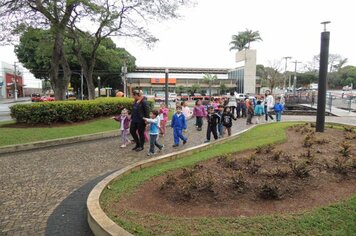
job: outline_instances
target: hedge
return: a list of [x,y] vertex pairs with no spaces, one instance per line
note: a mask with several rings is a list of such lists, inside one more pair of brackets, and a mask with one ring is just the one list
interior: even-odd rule
[[[38,124],[51,124],[60,122],[69,123],[84,121],[100,117],[118,114],[119,110],[118,105],[122,105],[131,111],[134,100],[130,98],[99,98],[99,99],[87,101],[61,101],[25,104],[18,104],[11,106],[11,117],[15,119],[17,123]],[[152,108],[153,110],[154,102],[150,100],[148,102],[151,110]]]

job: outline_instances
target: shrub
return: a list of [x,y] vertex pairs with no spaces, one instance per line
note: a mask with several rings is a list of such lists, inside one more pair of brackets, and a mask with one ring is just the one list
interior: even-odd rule
[[282,195],[280,189],[278,185],[274,183],[265,183],[263,186],[262,185],[258,191],[258,194],[260,198],[268,200],[274,200],[281,199],[282,197]]
[[[116,114],[121,110],[117,107],[120,105],[127,109],[132,110],[133,99],[127,98],[101,98],[96,100],[84,101],[63,101],[49,102],[26,104],[17,104],[11,107],[11,114],[12,118],[15,118],[17,123],[25,123],[33,125],[40,124],[47,124],[47,125],[60,122],[69,123],[84,121]],[[153,107],[153,101],[148,101],[151,110]]]
[[314,168],[306,161],[295,161],[291,163],[290,162],[290,167],[292,171],[295,175],[296,176],[300,178],[304,178],[309,176],[310,170],[311,172]]
[[351,149],[350,151],[351,145],[349,142],[343,141],[345,142],[342,142],[340,146],[341,146],[340,153],[343,155],[341,156],[348,157],[350,156]]
[[232,182],[233,188],[237,190],[237,192],[243,193],[245,192],[247,188],[247,184],[245,179],[241,171],[238,171],[234,173],[232,177]]
[[223,155],[218,158],[217,163],[222,165],[224,168],[228,168],[231,169],[236,170],[240,169],[239,165],[236,159],[233,158],[229,155]]

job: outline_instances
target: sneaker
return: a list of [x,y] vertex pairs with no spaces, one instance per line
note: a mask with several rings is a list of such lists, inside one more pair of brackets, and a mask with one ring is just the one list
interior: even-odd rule
[[180,144],[176,144],[172,145],[172,147],[178,147],[179,145]]
[[159,148],[159,151],[162,151],[164,147],[164,146],[163,144],[161,148]]
[[187,140],[184,140],[183,143],[183,145],[187,143]]
[[126,146],[126,144],[123,144],[119,147],[121,148],[125,148]]
[[205,140],[204,143],[209,143],[211,141],[209,140]]
[[139,152],[145,149],[142,147],[137,147],[139,148],[135,149],[136,152]]
[[136,147],[132,148],[133,151],[137,150],[139,147],[138,146],[134,146]]
[[151,156],[155,154],[156,153],[149,152],[148,151],[147,156]]

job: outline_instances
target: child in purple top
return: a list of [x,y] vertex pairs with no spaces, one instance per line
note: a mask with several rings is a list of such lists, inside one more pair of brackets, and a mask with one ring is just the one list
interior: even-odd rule
[[120,123],[120,127],[122,143],[121,148],[125,148],[130,142],[128,136],[129,132],[130,124],[131,119],[128,114],[128,110],[127,109],[123,109],[120,116],[116,116],[112,118],[114,119]]
[[203,105],[202,106],[201,100],[197,100],[195,104],[195,106],[193,110],[193,116],[197,117],[196,118],[196,122],[197,130],[200,131],[202,130],[203,121],[203,117],[206,117],[207,113]]

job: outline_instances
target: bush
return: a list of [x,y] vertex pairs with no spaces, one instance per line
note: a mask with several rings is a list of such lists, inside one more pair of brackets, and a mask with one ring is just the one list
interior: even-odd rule
[[[25,123],[34,125],[37,124],[51,124],[61,122],[70,123],[90,120],[95,118],[118,114],[119,111],[118,104],[130,110],[132,109],[133,99],[127,98],[101,98],[96,100],[86,101],[66,101],[50,102],[26,104],[17,104],[11,107],[11,114],[12,118],[15,118],[17,123]],[[153,101],[148,101],[151,110],[154,104]]]

